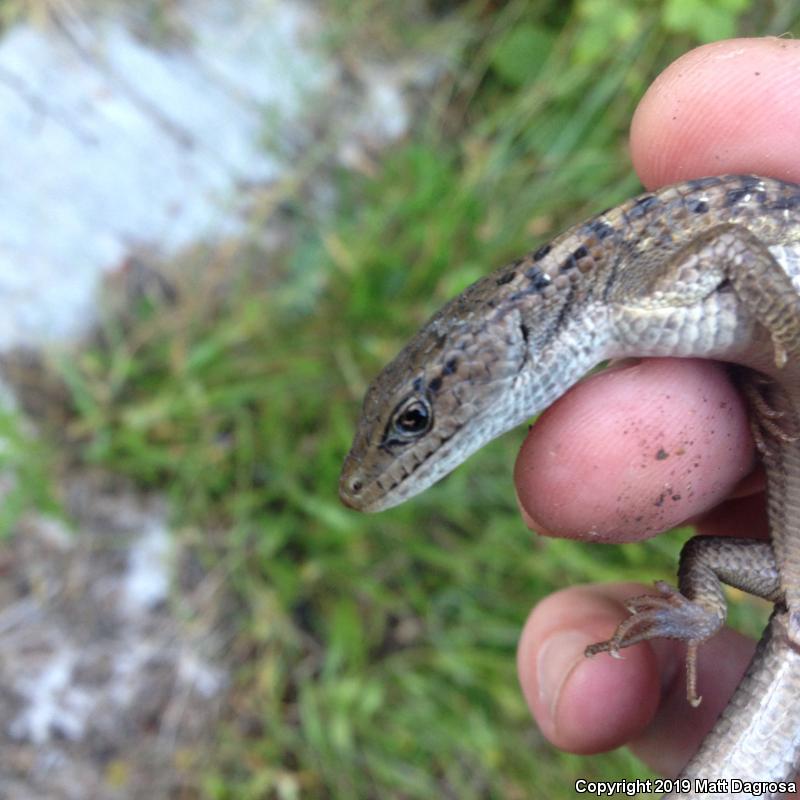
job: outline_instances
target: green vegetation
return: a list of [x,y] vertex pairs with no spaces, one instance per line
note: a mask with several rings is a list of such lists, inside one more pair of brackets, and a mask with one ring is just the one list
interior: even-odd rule
[[793,7],[726,0],[615,3],[614,13],[596,0],[451,4],[434,19],[417,6],[359,0],[342,5],[330,35],[331,48],[371,46],[395,56],[408,48],[444,54],[447,68],[408,139],[383,155],[370,174],[338,173],[336,212],[316,219],[301,187],[280,199],[295,235],[285,254],[271,257],[267,277],[251,273],[221,295],[215,285],[185,288],[176,304],[143,303],[124,324],[109,324],[102,344],[65,370],[76,411],[68,434],[82,443],[82,458],[171,493],[178,527],[209,532],[209,566],[222,570],[236,603],[228,625],[237,672],[230,710],[203,773],[202,790],[214,800],[318,798],[493,798],[572,797],[575,777],[643,776],[647,772],[625,753],[583,759],[556,752],[537,734],[518,691],[514,665],[517,635],[532,604],[555,588],[583,581],[670,578],[682,537],[662,537],[646,544],[611,547],[538,540],[525,530],[516,511],[510,474],[520,432],[492,444],[439,486],[407,505],[377,516],[360,516],[341,507],[336,496],[338,474],[366,383],[433,310],[476,277],[530,249],[569,223],[638,190],[624,149],[627,126],[638,98],[659,69],[697,42],[741,30],[782,32],[795,20]]
[[50,469],[54,456],[47,444],[35,436],[26,424],[21,415],[9,410],[0,410],[0,492],[2,499],[0,506],[0,539],[13,532],[15,526],[25,512],[35,509],[40,512],[60,516],[61,510],[53,488]]

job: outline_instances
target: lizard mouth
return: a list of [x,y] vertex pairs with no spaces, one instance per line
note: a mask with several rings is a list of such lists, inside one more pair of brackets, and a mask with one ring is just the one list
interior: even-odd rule
[[340,481],[339,490],[339,496],[342,503],[347,507],[354,510],[362,510],[363,507],[360,495],[362,488],[361,482],[357,480],[349,480],[343,475]]
[[401,503],[407,498],[408,494],[398,482],[392,482],[391,478],[385,473],[376,476],[370,475],[361,460],[351,452],[345,460],[340,477],[338,490],[341,502],[348,508],[362,512],[375,512],[385,510]]
[[363,512],[376,510],[380,510],[383,506],[380,502],[383,498],[381,496],[380,487],[375,485],[374,481],[365,480],[359,468],[360,464],[351,452],[346,459],[342,469],[338,488],[340,501],[347,507],[354,510]]
[[381,493],[376,486],[363,484],[360,479],[350,477],[343,471],[339,486],[339,496],[342,503],[348,508],[362,512],[377,512],[401,502],[401,499],[394,503],[388,500],[386,496]]

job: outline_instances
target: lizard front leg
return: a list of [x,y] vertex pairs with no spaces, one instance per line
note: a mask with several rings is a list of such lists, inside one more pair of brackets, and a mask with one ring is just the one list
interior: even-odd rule
[[[609,292],[609,300],[618,313],[619,336],[631,351],[641,354],[642,344],[638,339],[639,321],[652,319],[653,325],[671,325],[670,312],[696,308],[701,314],[704,301],[727,286],[731,288],[743,309],[768,332],[772,345],[772,361],[780,372],[791,357],[800,355],[800,297],[789,276],[759,237],[741,225],[726,223],[708,229],[678,250],[664,254],[656,247],[640,256],[640,269],[626,271],[618,277]],[[696,346],[698,356],[706,356],[705,341],[683,343]]]

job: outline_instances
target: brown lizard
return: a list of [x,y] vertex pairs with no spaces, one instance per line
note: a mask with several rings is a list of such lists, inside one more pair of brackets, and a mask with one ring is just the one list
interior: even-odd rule
[[693,180],[640,196],[577,225],[534,252],[482,278],[444,306],[377,377],[367,392],[356,437],[341,474],[340,495],[347,506],[373,512],[401,503],[445,475],[485,443],[544,409],[602,360],[636,356],[677,356],[714,358],[738,365],[741,384],[749,401],[754,433],[766,467],[771,542],[704,537],[691,540],[681,555],[679,591],[659,582],[659,595],[631,599],[631,615],[608,641],[587,648],[587,656],[663,636],[687,641],[688,699],[697,704],[695,665],[697,647],[723,626],[727,611],[720,581],[769,599],[776,608],[746,676],[710,734],[667,797],[720,797],[720,784],[705,786],[703,779],[766,782],[749,789],[763,797],[779,797],[800,766],[800,336],[800,185],[742,174]]

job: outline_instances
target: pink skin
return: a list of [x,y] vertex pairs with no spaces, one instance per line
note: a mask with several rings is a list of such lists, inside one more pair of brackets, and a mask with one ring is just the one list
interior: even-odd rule
[[560,401],[545,412],[522,446],[515,473],[521,509],[534,509],[529,525],[542,533],[598,541],[636,541],[670,529],[724,501],[734,486],[753,470],[754,456],[745,409],[722,365],[706,360],[652,359],[600,373],[579,384]]
[[[521,447],[514,476],[525,523],[548,536],[624,542],[647,538],[687,519],[697,519],[702,533],[764,536],[763,477],[754,466],[754,452],[742,401],[719,364],[689,360],[657,359],[622,365],[613,373],[597,375],[576,387],[544,414]],[[624,662],[601,655],[587,661],[582,648],[607,637],[626,614],[621,601],[641,591],[641,586],[596,586],[568,588],[543,600],[530,614],[519,645],[518,662],[522,690],[542,731],[556,746],[578,754],[606,751],[627,743],[650,767],[667,775],[676,773],[694,750],[742,674],[755,645],[728,629],[701,648],[698,685],[704,698],[699,710],[690,709],[684,696],[684,646],[663,640],[627,649]],[[641,100],[631,127],[631,153],[635,168],[647,188],[710,174],[750,172],[800,182],[800,42],[772,38],[731,40],[710,44],[687,53],[664,71]]]

